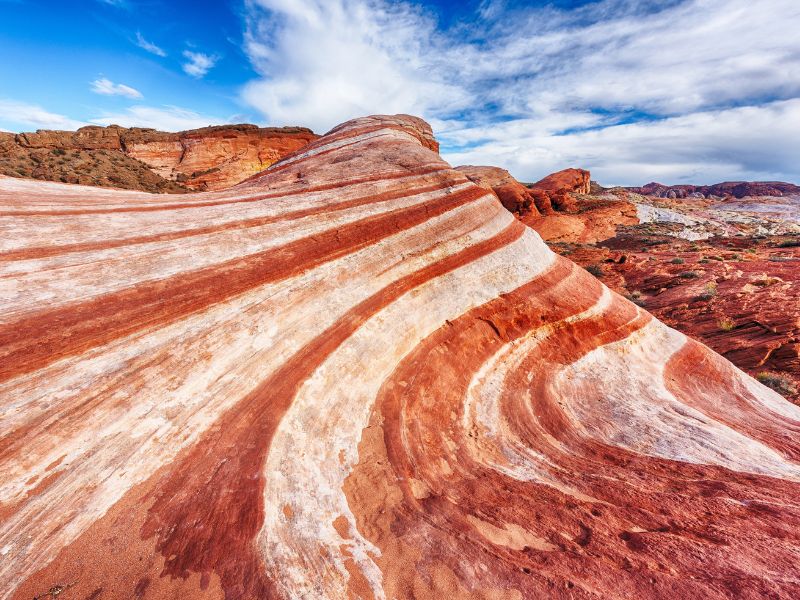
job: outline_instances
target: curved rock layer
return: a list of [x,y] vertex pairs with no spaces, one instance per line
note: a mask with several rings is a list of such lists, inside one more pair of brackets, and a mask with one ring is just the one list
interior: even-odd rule
[[464,598],[797,597],[800,593],[800,411],[705,347],[666,327],[564,258],[560,258],[488,193],[438,158],[427,125],[409,116],[363,118],[345,124],[260,176],[225,192],[172,197],[0,179],[0,302],[0,598]]

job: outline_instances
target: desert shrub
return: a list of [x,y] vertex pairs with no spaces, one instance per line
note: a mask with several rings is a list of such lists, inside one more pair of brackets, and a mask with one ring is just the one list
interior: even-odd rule
[[704,287],[703,292],[697,297],[702,300],[709,300],[713,298],[717,295],[717,286],[716,282],[708,282]]
[[679,276],[680,277],[684,279],[693,279],[699,277],[699,273],[695,271],[685,271],[680,273]]
[[672,264],[684,264],[685,262],[686,261],[682,258],[678,257],[674,258],[671,261]]
[[626,295],[626,298],[635,304],[639,306],[644,306],[644,299],[641,292],[637,290],[635,290]]
[[51,153],[56,156],[62,156],[66,155],[66,150],[60,148],[56,148],[51,150]]
[[754,254],[756,253],[756,249],[754,248],[749,248],[744,251],[749,254]]
[[707,257],[711,260],[722,262],[724,262],[724,259],[720,256],[715,255]]
[[758,381],[777,392],[785,396],[793,395],[797,393],[798,391],[797,387],[793,381],[786,376],[777,373],[769,372],[760,372],[756,377]]
[[727,317],[723,317],[718,320],[717,324],[719,328],[723,331],[732,331],[735,327],[735,322],[731,318]]
[[588,271],[588,272],[596,277],[602,277],[603,273],[602,269],[600,265],[594,264],[596,265],[590,265],[584,268]]
[[707,264],[711,262],[708,258],[703,258],[698,261],[699,264]]

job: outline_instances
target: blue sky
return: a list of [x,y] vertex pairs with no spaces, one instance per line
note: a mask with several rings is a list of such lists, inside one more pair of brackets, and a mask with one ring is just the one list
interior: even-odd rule
[[639,184],[651,181],[704,183],[735,179],[800,180],[800,4],[797,0],[624,0],[526,2],[509,0],[421,1],[351,0],[75,0],[0,0],[0,129],[15,131],[114,123],[177,130],[230,122],[252,122],[263,125],[306,125],[321,133],[344,120],[364,114],[406,112],[425,117],[433,126],[447,160],[454,164],[490,164],[505,167],[521,180],[530,181],[568,165],[591,169],[596,179],[607,184]]

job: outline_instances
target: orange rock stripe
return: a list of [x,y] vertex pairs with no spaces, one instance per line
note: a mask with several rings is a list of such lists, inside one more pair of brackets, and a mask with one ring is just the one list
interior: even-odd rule
[[396,232],[418,225],[428,219],[485,196],[487,192],[478,188],[468,188],[425,204],[355,221],[347,226],[295,241],[278,248],[197,271],[181,274],[171,278],[143,284],[53,311],[45,310],[0,327],[0,382],[37,369],[67,356],[78,354],[123,336],[148,327],[162,325],[232,297],[254,287],[289,277],[369,245]]
[[[89,242],[51,246],[30,247],[6,252],[0,252],[0,261],[16,261],[43,258],[77,252],[103,250],[147,243],[170,241],[195,236],[238,229],[252,228],[279,222],[320,215],[374,203],[381,202],[434,191],[445,188],[457,181],[444,181],[415,188],[400,189],[364,196],[350,200],[302,209],[279,214],[233,221],[217,225],[163,233],[95,242]],[[69,213],[74,215],[83,213]]]
[[[190,208],[202,208],[206,207],[257,202],[270,199],[317,192],[340,189],[361,184],[421,176],[443,171],[449,171],[448,167],[439,165],[417,169],[411,174],[407,172],[384,173],[346,180],[338,184],[334,182],[292,190],[278,191],[274,193],[234,198],[227,197],[217,200],[197,202],[169,203],[149,205],[125,206],[109,208],[62,210],[23,211],[0,211],[0,217],[39,216],[62,216],[119,213],[154,212]],[[273,172],[270,170],[259,175],[263,177]],[[228,195],[235,191],[245,191],[235,187]]]
[[[174,467],[171,474],[159,483],[157,496],[143,531],[145,537],[158,535],[158,549],[167,559],[165,572],[173,576],[213,571],[220,577],[223,587],[236,597],[263,597],[271,587],[264,574],[262,564],[253,542],[263,520],[262,490],[265,484],[262,466],[274,431],[301,385],[343,341],[351,335],[370,317],[410,290],[434,278],[468,264],[519,239],[526,228],[515,221],[498,235],[427,266],[393,283],[349,310],[345,316],[293,356],[280,368],[220,420],[218,426],[193,447]],[[204,528],[194,528],[194,522],[204,522]]]

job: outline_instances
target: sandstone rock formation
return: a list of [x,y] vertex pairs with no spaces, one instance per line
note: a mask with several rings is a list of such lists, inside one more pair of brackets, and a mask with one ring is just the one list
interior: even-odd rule
[[753,376],[767,380],[777,376],[778,391],[800,405],[800,241],[783,236],[715,237],[696,243],[655,234],[653,227],[626,228],[621,234],[596,246],[557,245],[555,249],[582,265],[596,270],[612,289],[635,299],[639,304],[670,325],[703,342]]
[[220,190],[231,186],[265,169],[287,155],[305,146],[318,137],[310,129],[296,127],[276,128],[260,128],[254,125],[236,125],[211,127],[171,134],[161,132],[135,129],[122,136],[125,153],[147,164],[158,174],[167,179],[175,180],[191,190]]
[[589,194],[591,190],[590,172],[582,169],[569,168],[549,175],[543,179],[531,185],[532,189],[546,193],[549,197],[549,201],[556,210],[567,212],[576,212],[577,207],[572,194]]
[[619,226],[638,224],[637,210],[635,205],[622,198],[611,196],[586,198],[591,191],[590,172],[580,169],[567,169],[550,175],[538,182],[527,186],[516,180],[508,171],[496,167],[480,166],[461,166],[456,169],[463,172],[471,181],[484,188],[493,191],[505,207],[538,232],[545,241],[592,243],[614,237]]
[[88,126],[74,132],[41,130],[34,133],[0,134],[0,172],[7,175],[160,192],[174,192],[190,190],[220,190],[235,184],[266,168],[281,158],[301,148],[318,137],[305,127],[261,128],[254,125],[224,125],[174,133],[159,132],[154,129]]
[[470,181],[485,189],[493,191],[505,208],[521,218],[531,218],[553,213],[553,209],[548,196],[543,193],[536,194],[529,188],[518,181],[506,170],[496,167],[467,165],[455,168],[465,174]]
[[699,343],[667,327],[547,246],[488,193],[431,151],[431,130],[417,119],[400,116],[362,118],[345,124],[258,176],[227,191],[170,197],[0,178],[0,316],[0,598],[28,599],[67,587],[64,598],[643,598],[797,597],[800,593],[800,410]]

